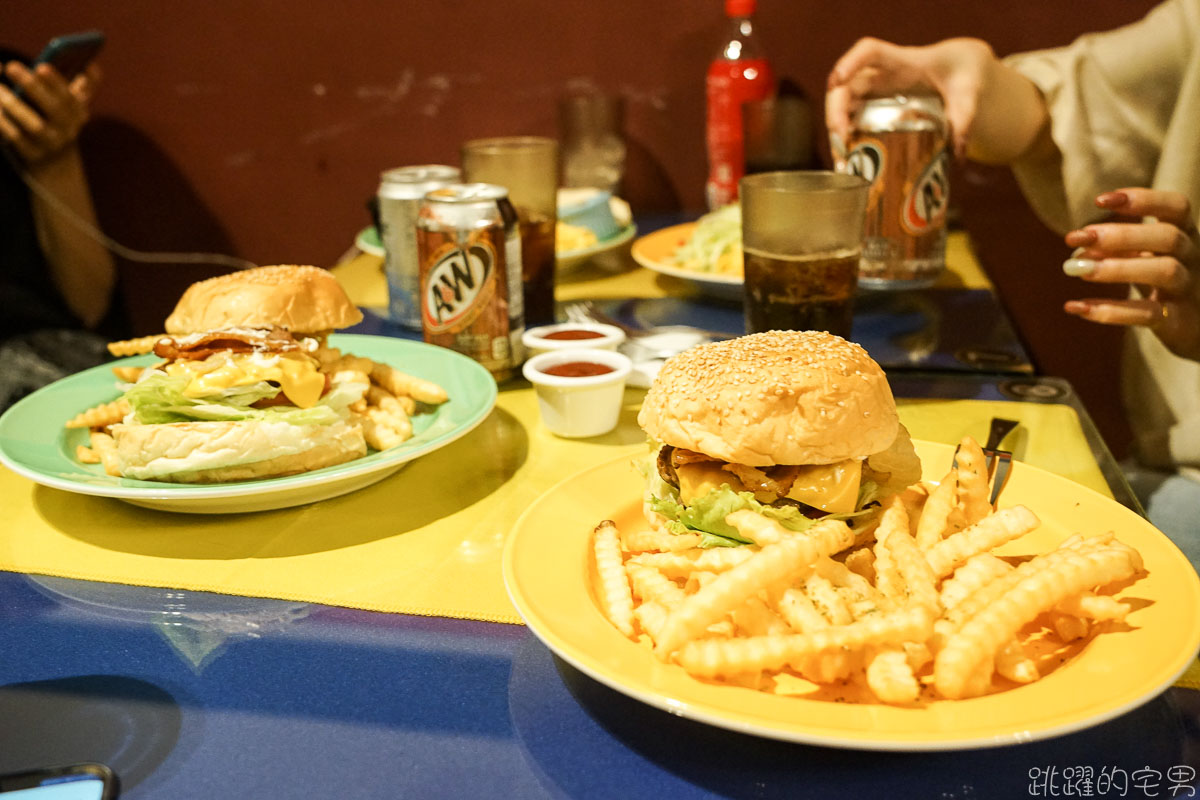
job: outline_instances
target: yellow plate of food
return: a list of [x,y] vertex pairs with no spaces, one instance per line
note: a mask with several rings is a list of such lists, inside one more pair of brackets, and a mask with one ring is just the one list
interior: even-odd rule
[[685,246],[693,239],[698,223],[692,222],[664,228],[638,238],[633,244],[631,255],[638,264],[657,273],[691,283],[702,294],[722,299],[741,301],[743,281],[740,266],[740,243],[737,248],[737,270],[730,272],[703,271],[685,265],[679,261],[677,254],[680,248]]
[[[825,333],[771,333],[696,348],[664,369],[648,395],[638,420],[661,448],[616,458],[560,483],[526,511],[507,540],[502,567],[510,598],[529,627],[554,652],[599,682],[665,711],[731,730],[801,743],[871,750],[922,751],[1003,746],[1066,734],[1104,722],[1147,702],[1169,687],[1195,658],[1200,644],[1200,578],[1178,548],[1138,514],[1089,489],[1024,463],[1014,463],[996,509],[987,503],[987,472],[977,443],[966,438],[960,448],[918,440],[921,481],[882,372],[856,347]],[[815,525],[799,517],[832,512]],[[878,511],[867,500],[873,493],[884,503]]]

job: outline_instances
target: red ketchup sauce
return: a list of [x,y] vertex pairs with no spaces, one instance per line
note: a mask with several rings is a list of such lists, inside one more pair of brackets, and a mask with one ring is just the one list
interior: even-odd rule
[[550,366],[541,370],[545,374],[566,378],[595,376],[605,374],[615,371],[612,367],[600,363],[579,361],[580,362],[569,362]]
[[543,335],[541,338],[555,340],[577,340],[599,338],[603,338],[604,334],[594,331],[582,329],[561,329]]

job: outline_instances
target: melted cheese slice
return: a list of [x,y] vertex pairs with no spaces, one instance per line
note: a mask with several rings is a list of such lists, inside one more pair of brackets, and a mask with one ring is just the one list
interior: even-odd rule
[[722,469],[719,462],[695,462],[676,467],[676,474],[679,480],[680,496],[682,503],[687,504],[713,490],[720,488],[722,484],[728,484],[733,491],[738,492],[746,491],[744,485],[731,473]]
[[861,462],[856,458],[829,465],[812,465],[800,467],[787,497],[831,513],[853,512],[856,508],[862,473]]
[[226,389],[266,381],[274,381],[292,404],[300,408],[311,408],[320,398],[325,386],[325,378],[309,358],[298,354],[288,353],[266,356],[259,354],[233,355],[221,353],[199,361],[178,361],[166,366],[167,374],[173,376],[186,375],[191,379],[184,391],[185,396],[195,398],[217,394]]
[[[830,465],[812,465],[800,467],[787,497],[830,513],[854,512],[856,506],[862,476],[861,461],[850,459]],[[676,467],[682,502],[686,504],[727,483],[734,492],[746,491],[746,487],[735,475],[723,469],[719,462],[696,462]],[[755,492],[756,499],[768,504],[776,499],[769,493]]]

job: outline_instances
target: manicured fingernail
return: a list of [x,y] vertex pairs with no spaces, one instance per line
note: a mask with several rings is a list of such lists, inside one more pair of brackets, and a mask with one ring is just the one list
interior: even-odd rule
[[1127,204],[1129,200],[1128,195],[1123,192],[1115,191],[1117,192],[1108,192],[1100,194],[1096,199],[1096,205],[1103,208],[1117,208]]
[[1097,243],[1098,238],[1096,232],[1088,229],[1080,229],[1068,233],[1065,237],[1065,241],[1067,245],[1075,247],[1083,247]]
[[1077,315],[1085,315],[1090,309],[1090,304],[1083,301],[1066,301],[1064,304],[1064,311],[1070,314]]
[[1069,258],[1063,262],[1062,268],[1064,273],[1069,276],[1078,277],[1088,275],[1095,271],[1098,264],[1097,260],[1081,258]]

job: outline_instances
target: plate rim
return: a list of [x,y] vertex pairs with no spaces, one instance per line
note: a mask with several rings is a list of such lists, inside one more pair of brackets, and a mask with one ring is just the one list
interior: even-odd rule
[[354,241],[354,246],[364,253],[378,257],[385,257],[386,254],[382,244],[377,245],[368,238],[373,231],[376,238],[380,238],[376,226],[372,225],[368,225],[359,231],[356,235]]
[[638,230],[636,222],[630,222],[613,235],[603,240],[598,241],[588,247],[565,251],[556,251],[555,255],[556,261],[577,260],[583,258],[589,258],[620,246],[635,238]]
[[[587,649],[564,638],[561,631],[547,630],[525,596],[517,574],[516,559],[522,536],[541,507],[576,481],[583,482],[594,473],[608,472],[623,462],[631,472],[630,459],[645,451],[640,447],[568,476],[544,493],[522,513],[511,530],[502,555],[502,573],[507,594],[526,625],[547,648],[585,674],[612,689],[660,710],[734,732],[801,744],[862,751],[895,752],[948,752],[1009,746],[1055,738],[1102,724],[1148,703],[1171,687],[1196,659],[1200,643],[1200,610],[1192,614],[1191,625],[1178,640],[1183,642],[1172,659],[1163,659],[1157,670],[1165,677],[1136,696],[1091,714],[1068,710],[1069,719],[1032,730],[1018,731],[1003,730],[991,735],[904,737],[855,738],[845,731],[838,735],[820,730],[813,732],[758,723],[749,717],[731,718],[729,710],[672,696],[670,688],[657,694],[638,685],[632,686],[593,663]],[[1200,597],[1200,577],[1171,540],[1143,519],[1147,527],[1175,551],[1172,557],[1179,566],[1188,565],[1184,596]],[[1068,484],[1083,493],[1137,515],[1099,492],[1031,464],[1016,462],[1033,477],[1043,475]],[[934,448],[949,458],[954,446],[926,440],[913,440],[918,449]],[[611,633],[627,644],[643,648],[643,644],[631,642],[610,626]],[[607,624],[593,600],[589,602],[593,611]],[[730,685],[729,691],[749,691]],[[1024,687],[1015,687],[1002,694],[1007,695]],[[590,531],[591,524],[583,524],[581,530]],[[965,700],[938,702],[969,703]]]
[[[145,500],[191,504],[197,501],[245,497],[262,498],[319,485],[347,481],[389,469],[394,470],[409,462],[449,444],[466,435],[485,420],[496,404],[499,390],[487,369],[466,356],[450,350],[402,338],[361,334],[334,333],[330,335],[330,344],[336,346],[341,342],[343,347],[353,353],[353,340],[358,339],[432,352],[465,369],[474,370],[485,394],[462,422],[449,431],[417,447],[371,453],[359,459],[295,475],[256,481],[245,481],[222,484],[172,484],[158,481],[156,486],[127,486],[85,483],[47,474],[18,460],[11,454],[4,438],[0,435],[0,462],[14,472],[40,485],[79,494],[128,500]],[[145,358],[136,356],[116,360],[69,375],[37,390],[0,415],[0,421],[36,402],[36,398],[88,373],[107,371],[110,367]]]

